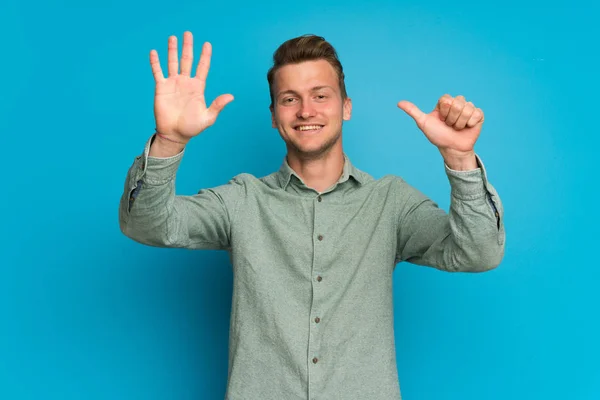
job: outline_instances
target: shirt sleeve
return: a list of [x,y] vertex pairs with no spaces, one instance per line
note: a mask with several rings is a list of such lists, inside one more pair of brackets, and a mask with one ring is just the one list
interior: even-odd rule
[[429,266],[442,270],[453,272],[478,272],[492,269],[499,265],[504,255],[505,232],[503,220],[504,214],[502,203],[496,189],[488,182],[486,170],[480,158],[476,155],[479,168],[471,171],[455,171],[445,166],[445,170],[451,186],[451,200],[448,214],[423,194],[400,179],[400,190],[403,195],[398,197],[406,200],[400,206],[397,234],[397,251],[396,262],[405,261],[415,264]]
[[140,243],[158,247],[177,247],[195,249],[207,249],[226,250],[230,248],[232,223],[238,203],[244,192],[243,182],[236,178],[221,186],[200,190],[196,195],[184,196],[175,194],[175,176],[184,152],[172,157],[166,158],[149,157],[150,146],[154,138],[153,135],[146,144],[143,154],[136,157],[128,172],[119,206],[119,222],[122,233]]

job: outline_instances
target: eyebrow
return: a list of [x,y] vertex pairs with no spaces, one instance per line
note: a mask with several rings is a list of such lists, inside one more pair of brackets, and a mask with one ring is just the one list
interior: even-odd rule
[[[328,85],[323,85],[321,86],[316,86],[310,89],[311,92],[315,92],[320,90],[328,88],[332,90],[334,90],[334,88]],[[287,90],[285,91],[279,92],[276,97],[278,98],[283,95],[288,94],[298,94],[296,91],[292,90]]]

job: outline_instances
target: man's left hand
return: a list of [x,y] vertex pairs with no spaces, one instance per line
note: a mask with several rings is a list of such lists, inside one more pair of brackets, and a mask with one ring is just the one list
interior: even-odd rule
[[464,169],[465,165],[476,166],[474,151],[474,146],[479,136],[484,120],[484,115],[481,109],[475,107],[473,103],[466,101],[465,97],[461,95],[454,98],[445,93],[438,101],[433,111],[428,114],[423,113],[418,107],[407,101],[399,101],[398,106],[414,119],[418,127],[426,136],[428,140],[438,148],[449,167],[453,168],[452,163],[458,169]]

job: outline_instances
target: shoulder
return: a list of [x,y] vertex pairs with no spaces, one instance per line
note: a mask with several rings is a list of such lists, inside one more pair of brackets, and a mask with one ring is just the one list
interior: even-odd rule
[[234,176],[230,179],[230,181],[220,187],[232,186],[236,186],[240,188],[245,188],[246,191],[259,190],[263,190],[268,188],[275,189],[279,187],[279,180],[278,174],[274,172],[266,176],[258,177],[250,173],[241,173]]
[[256,190],[275,189],[280,189],[280,176],[278,172],[273,172],[268,175],[264,176],[258,176],[248,173],[242,173],[237,175],[232,179],[236,182],[243,185]]
[[361,170],[355,169],[353,174],[356,180],[360,182],[362,186],[373,187],[371,188],[379,187],[400,188],[409,184],[400,176],[393,174],[387,174],[377,178],[374,177],[370,174]]
[[386,196],[388,200],[399,204],[403,204],[415,201],[420,202],[426,199],[426,197],[421,191],[411,184],[406,181],[402,176],[395,174],[387,174],[376,179],[372,177],[363,184],[364,187],[370,187],[374,190],[380,192],[385,192]]
[[360,169],[353,165],[351,168],[351,176],[361,184],[361,186],[365,186],[373,188],[378,187],[402,187],[403,185],[407,185],[406,181],[400,176],[395,174],[387,174],[380,177],[376,178],[371,174]]

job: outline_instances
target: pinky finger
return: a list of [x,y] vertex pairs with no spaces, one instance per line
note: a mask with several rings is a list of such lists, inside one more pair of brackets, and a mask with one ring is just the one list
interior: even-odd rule
[[476,108],[470,118],[467,122],[466,127],[471,128],[477,125],[478,124],[483,123],[484,117],[483,111],[480,108]]
[[151,50],[150,55],[150,62],[153,75],[156,83],[158,83],[164,81],[165,79],[163,75],[159,60],[158,54],[156,50]]

